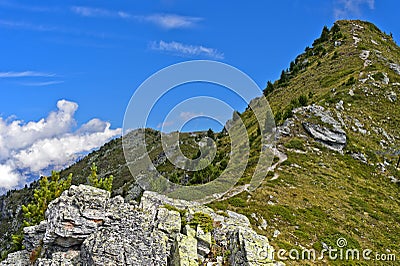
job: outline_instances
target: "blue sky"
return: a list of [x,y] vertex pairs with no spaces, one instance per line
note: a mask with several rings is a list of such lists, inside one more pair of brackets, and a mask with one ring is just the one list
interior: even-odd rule
[[[195,59],[215,60],[229,64],[245,72],[263,89],[268,80],[277,80],[282,69],[287,68],[290,62],[318,37],[324,25],[331,27],[336,19],[359,19],[371,21],[384,31],[393,33],[395,40],[399,43],[400,24],[398,20],[399,1],[350,0],[238,1],[185,1],[169,0],[147,1],[43,1],[0,0],[0,175],[9,176],[0,180],[0,187],[9,188],[24,182],[28,173],[39,174],[50,166],[62,166],[71,161],[79,153],[83,153],[100,145],[110,138],[118,135],[122,126],[125,109],[136,88],[153,73],[172,64]],[[209,90],[218,97],[227,97],[236,109],[243,110],[245,105],[209,85],[191,84],[177,94],[164,98],[165,104],[160,104],[160,115],[165,113],[174,100],[198,94],[202,90]],[[90,145],[83,145],[66,153],[53,142],[54,151],[45,158],[32,156],[41,152],[46,140],[56,141],[62,139],[82,144],[83,135],[97,139]],[[193,123],[187,130],[203,129],[209,126],[217,128],[214,122]],[[43,167],[36,167],[26,162],[28,157],[46,161]],[[191,110],[182,110],[182,116],[188,117],[202,111],[195,108]],[[157,127],[162,118],[154,114],[151,126]],[[63,130],[57,130],[58,118],[67,124]],[[26,136],[25,142],[20,140],[18,134]],[[64,153],[57,157],[56,152]],[[21,143],[13,146],[9,143]],[[51,133],[43,133],[45,129]]]

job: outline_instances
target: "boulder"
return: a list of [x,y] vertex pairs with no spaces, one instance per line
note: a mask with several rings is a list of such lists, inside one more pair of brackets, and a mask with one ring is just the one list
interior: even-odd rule
[[343,130],[337,129],[333,129],[316,124],[305,122],[302,123],[302,124],[307,133],[308,133],[316,140],[322,143],[327,147],[333,150],[341,151],[346,145],[347,141],[346,134]]
[[197,250],[197,242],[196,238],[195,238],[190,235],[188,235],[178,234],[175,241],[174,245],[174,249],[171,266],[197,266],[199,265],[198,261]]
[[25,250],[21,250],[23,251],[19,251],[12,253],[8,254],[7,258],[4,261],[0,262],[0,266],[31,266],[31,264],[29,258],[29,252]]
[[273,254],[274,250],[273,247],[268,244],[268,240],[265,236],[261,236],[255,233],[254,231],[243,228],[237,228],[230,236],[229,241],[230,243],[229,248],[232,253],[230,259],[230,265],[235,266],[264,266],[269,264],[273,266]]
[[[73,186],[50,204],[46,212],[46,220],[35,226],[24,228],[24,242],[26,250],[9,254],[6,260],[0,262],[0,266],[17,265],[35,265],[45,266],[56,265],[132,265],[149,265],[162,266],[179,265],[196,266],[201,262],[205,265],[223,265],[230,261],[235,265],[269,265],[272,261],[271,253],[274,249],[269,245],[267,237],[258,235],[251,227],[249,220],[246,216],[229,211],[222,215],[217,214],[211,209],[198,203],[172,199],[154,192],[145,191],[139,206],[133,202],[125,202],[123,198],[119,196],[110,199],[110,194],[106,191],[88,186]],[[203,213],[212,220],[213,228],[206,232],[202,229],[202,220],[192,220],[196,213]],[[214,250],[229,251],[222,254],[214,254],[210,251]],[[38,259],[31,258],[36,252]]]

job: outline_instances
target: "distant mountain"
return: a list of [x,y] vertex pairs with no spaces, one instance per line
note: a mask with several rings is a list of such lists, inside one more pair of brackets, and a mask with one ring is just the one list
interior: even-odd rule
[[[391,36],[381,31],[371,23],[357,20],[351,21],[338,21],[330,28],[324,27],[320,37],[290,63],[288,69],[283,70],[279,80],[268,83],[264,91],[274,114],[277,130],[277,151],[273,166],[266,179],[256,191],[248,192],[246,187],[254,170],[261,147],[260,134],[254,115],[249,108],[240,115],[249,133],[251,153],[245,173],[231,193],[232,197],[227,197],[209,204],[210,208],[224,210],[228,209],[246,215],[257,233],[267,236],[275,249],[292,249],[313,248],[319,251],[328,246],[337,247],[336,241],[340,238],[346,239],[348,248],[359,249],[371,249],[374,253],[399,255],[400,231],[400,172],[398,167],[400,144],[400,49]],[[121,138],[111,141],[61,172],[63,176],[70,172],[74,174],[74,184],[85,183],[93,161],[98,165],[100,176],[114,174],[113,195],[121,195],[126,199],[140,198],[141,192],[130,173],[124,157]],[[20,206],[32,198],[32,191],[38,183],[34,182],[27,188],[9,192],[0,198],[0,245],[3,252],[10,250],[11,234],[20,228],[22,217]],[[204,183],[216,177],[205,170],[201,175],[176,169],[166,158],[160,143],[160,132],[147,128],[147,145],[150,156],[158,170],[175,182],[188,185]],[[212,133],[218,146],[217,155],[212,163],[213,173],[217,174],[225,168],[230,149],[229,137],[222,133]],[[187,157],[196,158],[199,150],[198,141],[208,132],[198,132],[193,134],[181,133],[181,148]],[[342,265],[348,263],[341,261],[328,261],[333,265]]]

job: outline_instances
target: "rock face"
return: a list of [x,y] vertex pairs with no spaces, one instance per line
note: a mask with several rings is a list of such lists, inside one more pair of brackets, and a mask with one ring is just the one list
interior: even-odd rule
[[344,131],[342,130],[330,129],[321,125],[304,122],[303,125],[304,129],[315,139],[326,145],[328,147],[334,150],[341,150],[345,147],[346,143],[346,135]]
[[[10,254],[0,265],[108,265],[188,265],[226,265],[281,265],[273,260],[273,248],[269,244],[267,238],[259,235],[252,230],[249,221],[245,216],[228,211],[223,215],[219,215],[209,208],[192,202],[171,199],[153,192],[144,192],[140,205],[125,202],[121,196],[110,198],[110,194],[106,191],[84,185],[72,186],[57,199],[50,203],[46,213],[46,220],[35,226],[24,228],[24,242],[25,250]],[[201,221],[195,222],[199,213],[204,217],[209,217],[208,227]]]
[[347,137],[345,132],[342,128],[341,123],[334,119],[331,113],[323,108],[322,106],[314,105],[309,105],[311,106],[301,107],[294,110],[295,114],[303,116],[302,124],[305,130],[311,137],[325,145],[327,147],[333,150],[340,151],[346,146],[347,142]]

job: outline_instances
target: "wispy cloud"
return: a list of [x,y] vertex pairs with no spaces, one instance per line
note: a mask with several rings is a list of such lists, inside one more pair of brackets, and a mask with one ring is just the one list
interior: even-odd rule
[[65,82],[63,81],[59,80],[61,81],[52,81],[36,82],[26,82],[20,83],[21,85],[26,86],[39,86],[37,87],[44,86],[55,85],[60,84]]
[[199,17],[183,16],[175,14],[162,14],[140,15],[134,15],[124,11],[117,11],[106,9],[93,7],[81,6],[71,6],[71,11],[76,14],[85,17],[103,17],[110,18],[131,19],[138,20],[136,21],[151,23],[162,28],[168,29],[185,28],[190,28],[196,26],[196,24],[204,19]]
[[184,121],[192,120],[190,119],[197,117],[205,115],[201,112],[202,113],[188,112],[181,112],[179,116]]
[[28,5],[21,4],[14,1],[1,0],[0,2],[0,6],[7,8],[22,10],[32,12],[52,12],[59,11],[59,9],[55,7],[44,6]]
[[375,6],[375,0],[335,0],[334,3],[334,11],[333,9],[335,19],[346,19],[352,17],[360,17],[362,14],[362,9],[365,5],[366,6],[371,10],[373,10]]
[[74,6],[70,8],[73,12],[81,16],[88,17],[117,17],[126,19],[131,17],[131,15],[125,12],[121,11],[113,11],[105,9],[81,6]]
[[150,43],[149,47],[153,50],[160,51],[168,52],[178,56],[186,57],[203,56],[216,59],[224,59],[224,54],[220,52],[216,49],[207,47],[200,45],[191,45],[185,44],[178,42],[173,41],[171,42],[166,42],[162,40],[161,41],[155,42]]
[[0,25],[1,27],[5,27],[13,29],[24,29],[36,31],[44,31],[42,32],[51,31],[57,31],[60,30],[55,27],[48,26],[44,25],[33,24],[28,22],[15,21],[7,20],[1,20],[0,18]]
[[175,122],[173,121],[166,121],[162,123],[159,123],[157,126],[157,128],[162,128],[169,127],[175,124]]
[[[123,39],[125,40],[131,38],[131,36],[125,36],[111,33],[97,32],[86,31],[81,29],[75,28],[70,28],[53,26],[36,24],[28,22],[23,21],[1,20],[0,18],[0,27],[4,27],[9,28],[15,30],[26,30],[42,32],[54,32],[58,34],[61,33],[78,36],[85,36],[95,38],[106,39]],[[98,45],[98,47],[104,47],[106,46]]]
[[183,28],[190,28],[195,26],[199,21],[203,20],[203,18],[186,16],[182,16],[174,14],[153,14],[155,15],[141,16],[134,17],[141,21],[148,22],[149,22],[166,29]]
[[32,71],[26,71],[18,72],[10,71],[8,72],[0,72],[0,78],[11,78],[30,77],[55,77],[56,75],[57,74],[51,73],[42,72]]

